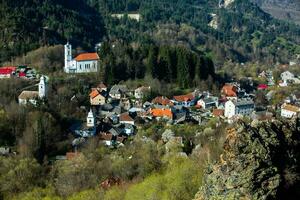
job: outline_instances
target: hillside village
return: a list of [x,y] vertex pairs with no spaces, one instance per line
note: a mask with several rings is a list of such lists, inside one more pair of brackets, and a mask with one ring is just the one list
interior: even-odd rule
[[[130,88],[125,84],[107,85],[101,82],[90,89],[90,93],[85,95],[89,100],[90,106],[87,108],[86,119],[81,123],[74,124],[71,130],[75,137],[72,144],[74,150],[85,142],[87,138],[93,137],[97,137],[107,146],[113,148],[123,146],[127,139],[135,136],[144,125],[159,121],[171,126],[181,124],[194,124],[203,125],[213,118],[216,118],[225,123],[232,123],[246,117],[252,120],[268,120],[281,117],[290,119],[297,116],[300,112],[300,93],[293,94],[278,105],[258,105],[256,94],[261,91],[265,93],[265,99],[270,100],[276,89],[300,84],[300,78],[287,70],[281,73],[278,83],[275,82],[272,71],[268,70],[258,74],[259,78],[266,81],[255,86],[252,78],[248,79],[247,85],[241,86],[241,82],[228,82],[223,85],[218,94],[214,94],[210,91],[202,91],[196,88],[189,93],[176,95],[171,97],[161,96],[153,96],[152,89],[149,85],[141,85],[136,88]],[[20,66],[21,67],[4,67],[0,68],[0,77],[5,79],[10,78],[21,78],[30,80],[34,78],[39,81],[38,85],[38,91],[24,90],[19,94],[18,101],[20,106],[32,105],[37,106],[47,98],[49,77],[47,78],[43,75],[38,75],[34,69]],[[96,53],[80,53],[74,59],[72,56],[72,46],[68,42],[64,47],[65,51],[64,68],[65,73],[70,74],[97,73],[101,67],[100,62],[101,57]],[[182,144],[183,138],[179,137]]]
[[297,19],[298,0],[199,0],[185,1],[163,0],[130,0],[126,1],[106,0],[22,0],[2,0],[0,6],[0,200],[154,200],[279,199],[298,200],[300,196],[299,186],[300,182],[300,28]]

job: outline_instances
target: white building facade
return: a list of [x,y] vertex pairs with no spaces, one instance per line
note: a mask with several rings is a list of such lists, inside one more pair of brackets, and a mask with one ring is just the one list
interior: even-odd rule
[[299,107],[288,104],[283,104],[281,107],[281,117],[288,118],[289,118],[289,119],[294,117],[297,116],[298,113],[300,113],[300,109]]
[[33,105],[35,105],[37,104],[37,100],[40,99],[42,100],[46,98],[47,97],[48,87],[48,85],[45,76],[41,76],[40,81],[38,85],[38,91],[22,91],[18,98],[18,101],[20,105],[25,105],[29,103]]
[[84,53],[80,54],[73,59],[72,56],[72,45],[68,43],[64,46],[65,58],[65,62],[64,71],[67,73],[93,73],[98,71],[99,69],[99,57],[97,53]]
[[254,110],[255,105],[254,104],[253,100],[247,99],[237,99],[239,100],[235,101],[230,100],[225,103],[225,109],[224,116],[227,118],[231,118],[236,115],[241,115],[245,116],[246,115],[250,115]]

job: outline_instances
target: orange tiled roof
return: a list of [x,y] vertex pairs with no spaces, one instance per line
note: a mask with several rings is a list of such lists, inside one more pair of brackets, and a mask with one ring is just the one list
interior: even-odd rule
[[151,109],[150,113],[155,117],[167,117],[171,119],[173,118],[173,114],[171,110],[172,109]]
[[235,97],[237,96],[236,91],[237,93],[237,88],[235,86],[231,85],[224,85],[222,89],[222,93],[227,96],[230,97]]
[[191,92],[190,94],[184,95],[174,96],[174,99],[179,102],[181,102],[190,101],[194,99],[194,96]]
[[76,61],[80,61],[95,60],[99,60],[99,57],[97,53],[81,53],[83,54],[79,54],[75,59]]
[[92,97],[92,99],[96,97],[100,94],[98,90],[96,89],[92,89],[92,91],[89,95],[91,99]]
[[173,106],[174,105],[172,101],[171,103],[171,100],[166,97],[158,96],[160,97],[156,97],[156,98],[152,100],[152,103],[157,104],[166,105]]

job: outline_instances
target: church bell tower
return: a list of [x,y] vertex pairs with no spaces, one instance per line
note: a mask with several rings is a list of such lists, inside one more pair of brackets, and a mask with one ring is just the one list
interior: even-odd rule
[[69,68],[70,62],[72,59],[72,46],[69,42],[65,45],[64,46],[65,60],[65,64],[64,69],[67,74],[69,72]]

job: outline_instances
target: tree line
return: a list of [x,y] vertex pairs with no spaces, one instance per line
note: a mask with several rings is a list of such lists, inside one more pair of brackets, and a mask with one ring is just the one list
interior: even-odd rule
[[214,65],[211,59],[198,53],[192,51],[184,47],[176,46],[167,46],[145,45],[139,47],[135,49],[129,45],[122,42],[111,43],[105,42],[102,46],[99,52],[101,56],[104,76],[108,84],[118,83],[119,81],[131,79],[141,79],[148,77],[169,83],[173,83],[182,88],[187,88],[195,86],[202,80],[206,80],[211,76],[213,79],[215,76]]

